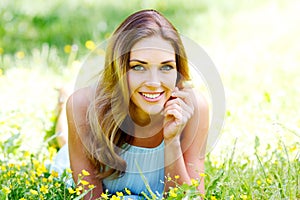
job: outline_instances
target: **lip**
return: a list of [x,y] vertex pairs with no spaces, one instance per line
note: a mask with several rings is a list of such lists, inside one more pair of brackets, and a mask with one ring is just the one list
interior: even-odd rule
[[144,99],[149,102],[155,102],[160,100],[163,96],[163,94],[166,92],[162,91],[164,92],[139,92],[139,93],[142,97]]

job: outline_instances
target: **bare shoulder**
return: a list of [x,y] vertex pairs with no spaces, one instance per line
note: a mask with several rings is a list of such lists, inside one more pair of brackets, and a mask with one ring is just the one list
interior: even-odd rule
[[[82,109],[82,108],[86,107],[90,104],[92,96],[92,89],[89,87],[84,87],[86,88],[82,88],[74,92],[68,99],[67,104],[67,108],[71,109],[75,111],[74,109]],[[77,111],[79,110],[75,110]]]
[[77,90],[73,93],[68,99],[66,107],[68,124],[69,128],[69,133],[73,134],[77,132],[78,133],[82,133],[82,134],[86,133],[89,127],[88,125],[87,118],[87,114],[88,108],[91,102],[92,96],[92,88],[88,87]]
[[207,100],[203,94],[202,94],[200,90],[193,88],[195,89],[190,90],[189,93],[190,91],[190,96],[192,101],[195,108],[195,112],[199,112],[203,114],[208,114],[209,108],[209,106]]

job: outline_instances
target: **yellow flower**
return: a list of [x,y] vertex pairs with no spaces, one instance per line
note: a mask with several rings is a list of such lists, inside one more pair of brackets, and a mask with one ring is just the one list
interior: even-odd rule
[[24,151],[23,155],[25,156],[23,157],[29,157],[31,155],[29,151]]
[[208,176],[204,173],[199,173],[199,176],[201,177],[205,177]]
[[89,172],[83,169],[82,172],[83,175],[85,176],[89,176],[91,174]]
[[87,187],[90,189],[92,189],[96,187],[92,184],[91,184]]
[[86,185],[88,185],[90,183],[84,180],[80,180],[80,183],[85,186]]
[[72,188],[68,188],[68,192],[71,194],[73,194],[77,191],[74,191]]
[[214,196],[211,196],[211,200],[216,200],[218,199]]
[[248,199],[247,195],[243,194],[239,196],[241,197],[240,198],[243,200],[247,200]]
[[2,190],[4,193],[5,194],[9,194],[11,191],[9,187],[5,186],[2,188]]
[[2,165],[1,168],[2,171],[6,171],[7,169],[5,165]]
[[46,186],[42,185],[40,189],[41,192],[45,194],[49,193],[48,192],[48,186]]
[[174,175],[176,176],[173,178],[178,179],[181,177],[179,175]]
[[172,197],[176,198],[177,197],[176,190],[175,189],[171,189],[169,192],[169,195]]
[[59,176],[58,172],[54,171],[53,172],[52,170],[51,175],[56,178]]
[[117,196],[120,197],[124,196],[122,192],[116,192]]
[[268,184],[272,184],[272,180],[269,178],[266,179],[266,180]]
[[71,45],[65,45],[64,48],[64,52],[68,54],[70,53],[72,48]]
[[1,56],[4,52],[4,49],[0,47],[0,54]]
[[58,187],[56,188],[60,187],[60,184],[56,182],[54,185],[56,186],[54,187]]
[[108,199],[108,195],[104,193],[102,193],[101,196],[102,198],[107,199]]
[[70,168],[66,168],[67,173],[72,173],[72,170]]
[[170,181],[173,179],[170,177],[168,177],[167,180]]
[[18,59],[23,59],[25,57],[25,53],[23,51],[19,51],[15,54]]
[[199,184],[200,183],[196,180],[192,178],[191,181],[191,185],[195,186],[196,188]]
[[38,192],[36,190],[30,189],[30,193],[34,195],[38,195]]
[[45,183],[49,180],[48,179],[43,177],[42,180],[43,183]]
[[131,195],[131,191],[127,188],[125,188],[125,192],[129,195]]
[[85,42],[85,44],[86,48],[90,50],[94,50],[96,47],[95,43],[91,40],[89,40]]
[[25,198],[21,198],[18,200],[27,200]]
[[257,185],[260,186],[261,185],[261,181],[259,180],[257,180]]
[[234,195],[231,195],[230,198],[230,200],[233,200],[234,199]]
[[296,150],[297,149],[296,145],[294,145],[288,149],[290,150],[288,151],[292,152]]
[[118,197],[115,195],[114,194],[111,198],[111,200],[120,200],[120,197]]

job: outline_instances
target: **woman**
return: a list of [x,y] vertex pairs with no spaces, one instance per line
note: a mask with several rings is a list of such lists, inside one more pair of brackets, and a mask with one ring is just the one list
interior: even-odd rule
[[[200,179],[199,173],[204,171],[205,146],[208,128],[208,106],[203,96],[191,86],[187,60],[183,45],[178,33],[171,23],[157,11],[151,10],[142,10],[131,15],[117,28],[107,46],[104,71],[100,74],[97,86],[80,89],[71,95],[67,103],[67,113],[69,132],[68,147],[70,159],[70,165],[73,172],[73,178],[76,183],[79,175],[84,168],[92,174],[84,179],[96,186],[92,192],[94,197],[98,197],[107,189],[111,194],[128,188],[133,195],[150,194],[147,184],[156,196],[160,196],[173,184],[164,178],[177,176],[177,183],[191,183],[191,179]],[[204,184],[202,179],[199,189],[204,194]]]

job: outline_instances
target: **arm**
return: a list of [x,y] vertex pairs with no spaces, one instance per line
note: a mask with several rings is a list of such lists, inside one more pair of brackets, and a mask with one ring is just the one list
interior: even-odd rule
[[[89,183],[94,185],[96,187],[92,191],[94,197],[93,199],[97,196],[99,197],[103,190],[102,186],[102,182],[97,179],[94,173],[97,170],[86,156],[85,147],[82,142],[82,138],[87,137],[89,133],[89,126],[87,122],[86,115],[87,109],[90,102],[88,96],[89,96],[89,92],[87,88],[76,91],[73,95],[71,95],[67,102],[67,115],[69,135],[68,141],[70,161],[70,165],[73,172],[73,179],[76,184],[78,179],[78,174],[80,174],[83,169],[89,172],[91,174],[83,179],[89,182]],[[85,199],[90,199],[90,193],[85,196]]]
[[[203,96],[194,90],[188,89],[182,91],[176,92],[178,97],[183,100],[180,104],[183,110],[175,106],[171,107],[172,103],[168,103],[169,109],[167,110],[175,110],[179,111],[178,114],[170,114],[173,118],[171,118],[169,124],[177,121],[184,129],[173,127],[176,133],[173,137],[165,139],[165,163],[166,161],[165,173],[173,178],[175,175],[179,175],[179,179],[176,181],[180,184],[185,183],[191,184],[191,179],[201,178],[201,183],[198,188],[202,194],[204,191],[204,179],[198,175],[204,171],[204,165],[205,147],[209,123],[208,105]],[[166,185],[167,191],[170,186],[174,186],[170,181]]]

